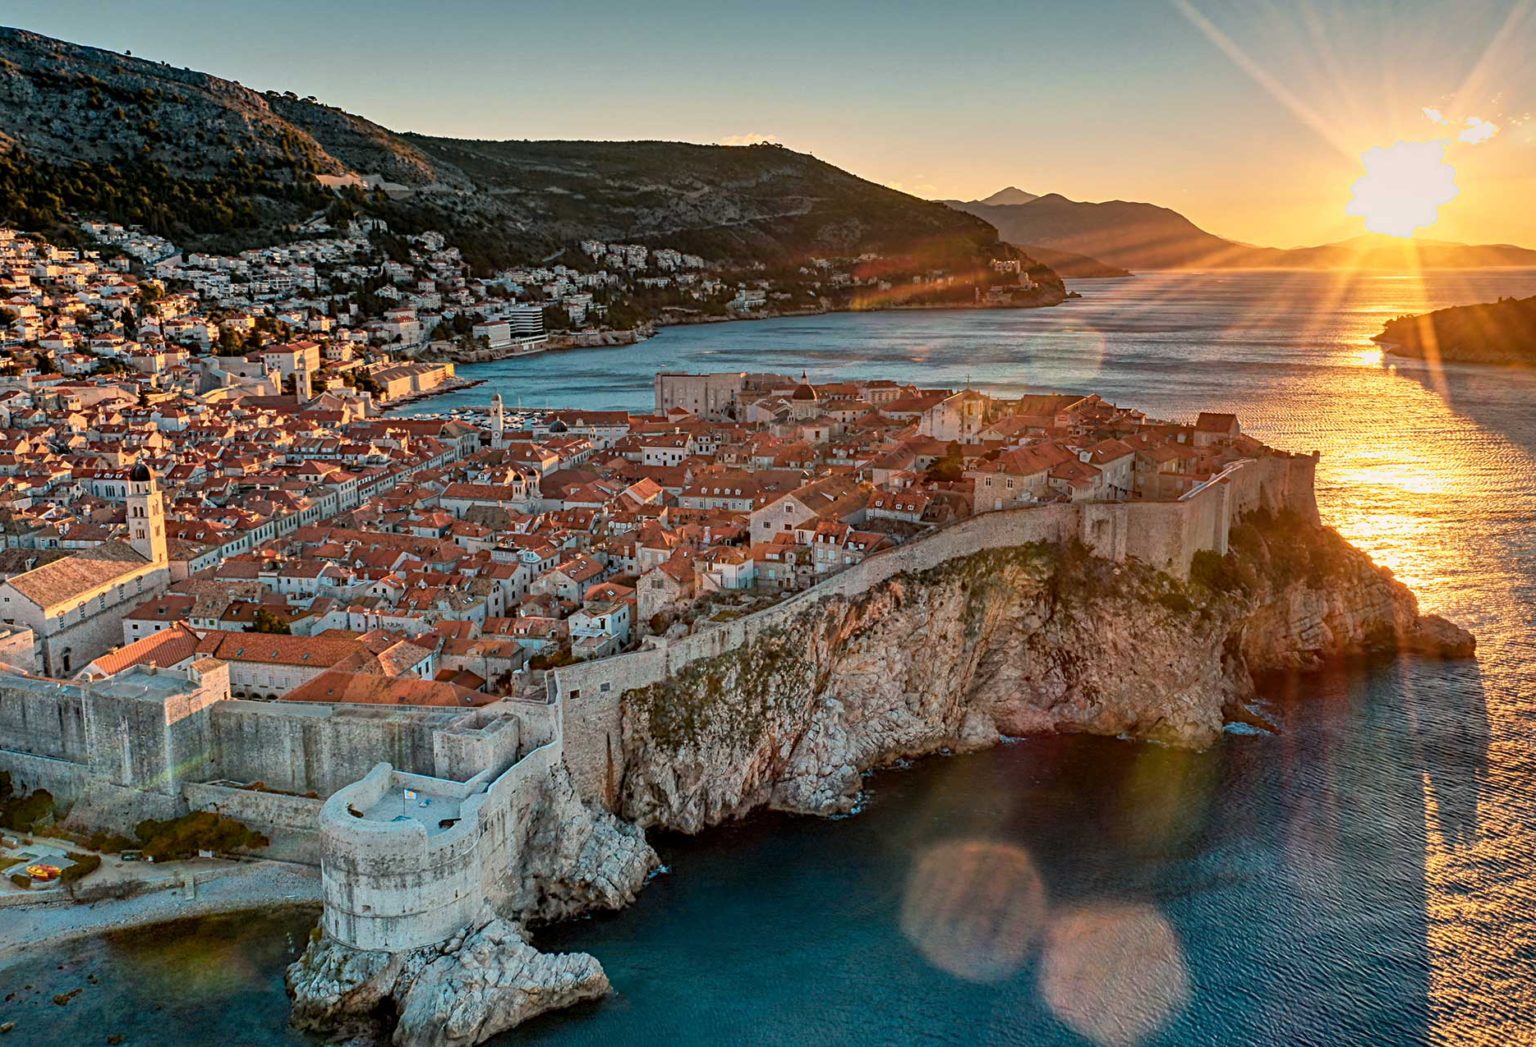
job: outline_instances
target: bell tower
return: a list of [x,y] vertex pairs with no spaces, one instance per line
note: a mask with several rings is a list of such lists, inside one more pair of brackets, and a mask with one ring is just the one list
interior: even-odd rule
[[491,402],[492,428],[493,434],[492,443],[493,447],[499,448],[505,446],[505,413],[504,402],[500,393],[495,393]]
[[163,500],[153,473],[141,462],[135,466],[130,476],[127,512],[131,546],[153,564],[162,566],[168,562],[167,544],[163,508]]

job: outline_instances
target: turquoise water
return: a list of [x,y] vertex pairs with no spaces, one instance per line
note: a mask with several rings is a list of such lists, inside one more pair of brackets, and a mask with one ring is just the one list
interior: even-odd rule
[[[638,348],[555,354],[464,369],[492,383],[418,408],[482,403],[498,388],[511,403],[647,408],[653,370],[809,369],[814,380],[857,374],[989,387],[1088,389],[1167,417],[1234,409],[1249,429],[1280,446],[1324,452],[1318,481],[1324,517],[1481,638],[1476,663],[1399,662],[1264,683],[1279,734],[1234,734],[1197,755],[1102,738],[1041,738],[873,775],[863,814],[837,822],[766,815],[690,838],[656,839],[669,868],[627,912],[540,931],[541,947],[592,951],[608,969],[616,995],[503,1036],[503,1043],[986,1042],[1041,1044],[1375,1044],[1536,1042],[1536,503],[1536,376],[1461,367],[1438,372],[1384,360],[1368,340],[1388,316],[1536,290],[1536,271],[1341,280],[1322,274],[1169,275],[1082,284],[1086,298],[1055,310],[844,315],[667,330]],[[62,947],[0,972],[0,985],[33,984],[27,999],[0,1003],[25,1042],[92,1042],[158,1003],[125,1043],[287,1043],[280,967],[302,942],[305,919],[280,918]],[[50,1002],[85,973],[98,979],[64,1008]],[[176,1008],[141,987],[171,985],[188,979]]]

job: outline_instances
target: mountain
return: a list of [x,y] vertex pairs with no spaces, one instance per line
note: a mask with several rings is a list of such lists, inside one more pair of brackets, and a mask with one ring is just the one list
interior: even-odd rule
[[1445,269],[1536,266],[1536,250],[1506,244],[1488,245],[1471,245],[1419,239],[1405,239],[1375,234],[1367,235],[1323,246],[1279,251],[1282,266],[1290,268],[1349,269],[1412,271],[1419,269]]
[[[1086,279],[1126,277],[1132,275],[1127,269],[1109,264],[1083,253],[1039,243],[1027,243],[1011,236],[992,218],[985,219],[999,229],[1000,236],[1063,277]],[[1010,186],[982,200],[971,201],[945,200],[940,202],[952,208],[982,217],[995,213],[1005,220],[1013,216],[1017,207],[1037,201],[1041,197]]]
[[1026,204],[1038,199],[1038,196],[1014,187],[1010,186],[993,194],[976,203],[984,205],[998,206]]
[[1536,266],[1536,251],[1510,245],[1467,245],[1369,235],[1338,243],[1295,249],[1255,247],[1207,233],[1177,211],[1151,204],[1116,200],[1098,203],[1074,201],[1054,192],[1019,204],[990,204],[984,201],[946,203],[990,222],[1003,239],[1034,252],[1061,251],[1091,256],[1102,263],[1134,270],[1197,268],[1257,268],[1413,270],[1420,268],[1480,268],[1494,266]]
[[1135,270],[1213,266],[1223,264],[1236,253],[1251,250],[1205,232],[1173,210],[1148,204],[1119,201],[1100,203],[1076,202],[1054,192],[1025,203],[996,205],[978,201],[953,205],[994,225],[1004,240],[1089,256],[1107,265]]
[[[393,233],[438,228],[478,270],[557,256],[585,238],[665,245],[718,262],[783,268],[811,258],[878,254],[893,282],[936,269],[995,283],[990,260],[1017,256],[984,220],[861,179],[806,154],[771,145],[731,147],[665,142],[468,141],[393,131],[358,116],[291,93],[259,92],[209,74],[72,44],[20,30],[0,28],[0,219],[31,228],[61,227],[72,210],[144,226],[192,248],[235,249],[289,238],[294,224],[327,210],[335,220],[361,213],[385,218]],[[1027,258],[1035,282],[1060,287],[1058,276]]]
[[1385,345],[1393,355],[1449,362],[1481,363],[1520,367],[1536,367],[1536,297],[1521,299],[1506,298],[1494,303],[1446,308],[1422,315],[1400,317],[1388,322],[1375,340]]
[[1037,245],[1020,245],[1016,246],[1026,254],[1065,278],[1086,279],[1115,278],[1129,277],[1133,274],[1124,268],[1108,265],[1097,259],[1088,256]]

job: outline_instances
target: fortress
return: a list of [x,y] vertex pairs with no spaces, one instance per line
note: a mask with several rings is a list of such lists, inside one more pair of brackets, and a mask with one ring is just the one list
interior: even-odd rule
[[671,677],[692,663],[728,654],[830,598],[853,596],[895,576],[987,550],[1040,542],[1078,541],[1109,561],[1138,560],[1181,578],[1200,549],[1224,553],[1233,520],[1256,508],[1289,509],[1315,521],[1314,456],[1273,454],[1236,463],[1175,501],[1055,504],[985,513],[880,553],[765,610],[675,639],[653,637],[637,652],[551,670],[543,699],[507,698],[473,710],[256,702],[230,698],[227,666],[207,659],[180,671],[141,669],[90,683],[45,679],[20,670],[0,672],[0,766],[21,789],[47,788],[86,821],[123,831],[140,818],[216,809],[289,844],[289,856],[321,864],[326,935],[355,949],[400,953],[442,942],[467,929],[487,902],[500,912],[517,903],[513,888],[528,860],[529,825],[567,774],[581,800],[595,809],[615,806],[615,783],[624,776],[622,729],[625,694]]

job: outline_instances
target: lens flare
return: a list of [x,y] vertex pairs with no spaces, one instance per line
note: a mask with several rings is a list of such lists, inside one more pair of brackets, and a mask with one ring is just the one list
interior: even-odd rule
[[1083,1036],[1103,1047],[1135,1047],[1160,1030],[1189,1003],[1190,986],[1179,938],[1162,914],[1150,906],[1120,903],[1109,903],[1071,909],[1053,918],[1047,930],[1040,979],[1041,994],[1059,1019]]
[[1454,168],[1445,161],[1445,143],[1437,141],[1424,142],[1399,142],[1393,146],[1372,148],[1361,157],[1367,174],[1354,183],[1352,200],[1346,209],[1348,214],[1363,217],[1369,231],[1400,237],[1409,237],[1418,229],[1433,225],[1438,218],[1439,208],[1459,195]]
[[908,883],[900,918],[903,933],[932,965],[954,976],[973,982],[994,983],[1009,977],[1024,964],[1033,941],[1044,922],[1047,904],[1044,883],[1027,853],[1017,846],[992,841],[962,840],[943,843],[928,849],[915,864]]

